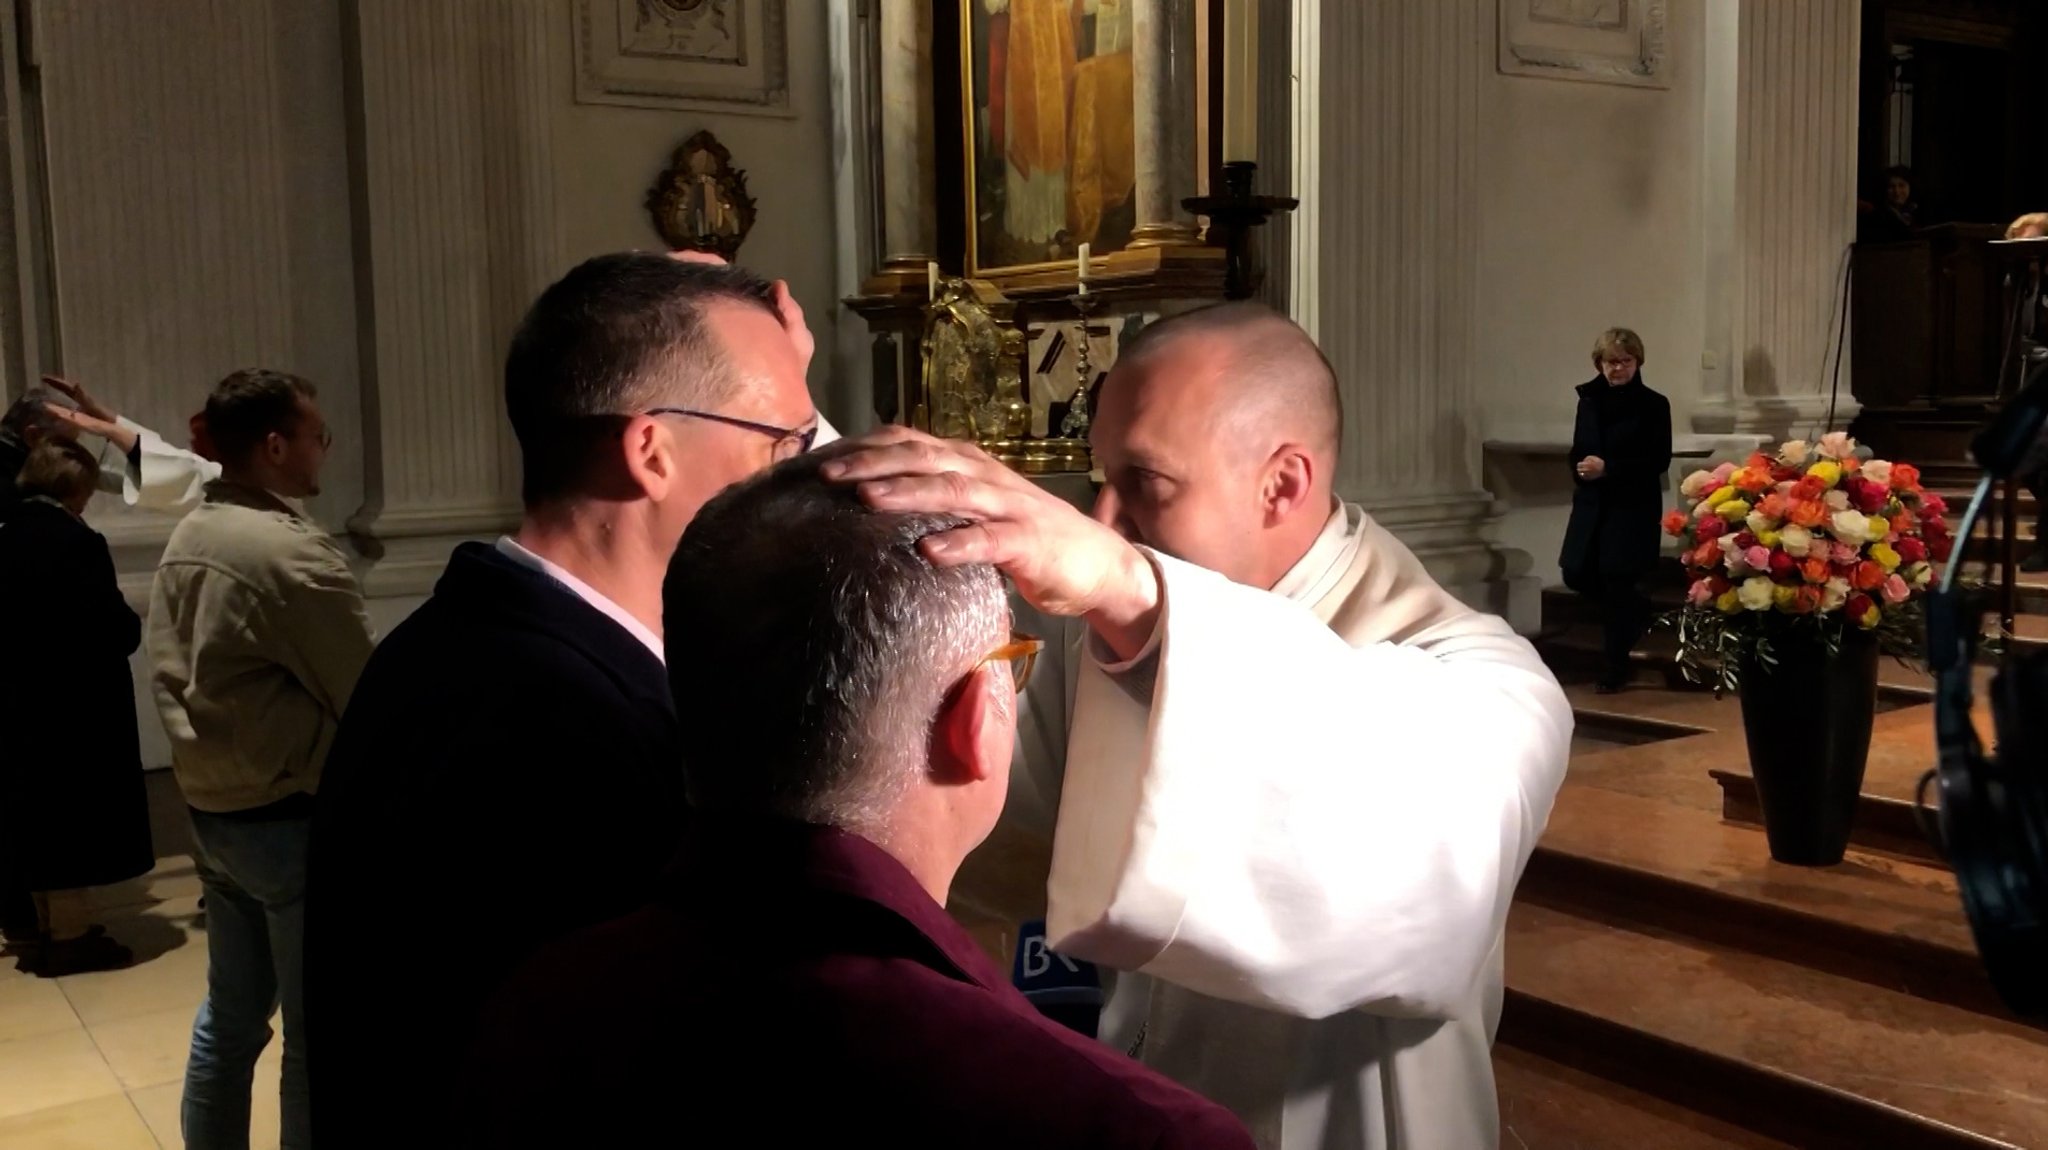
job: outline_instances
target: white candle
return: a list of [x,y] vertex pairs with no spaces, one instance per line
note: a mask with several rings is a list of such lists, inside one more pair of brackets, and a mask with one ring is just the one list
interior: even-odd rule
[[1257,0],[1225,0],[1222,51],[1224,61],[1222,155],[1223,162],[1256,161],[1257,57]]
[[1088,294],[1087,280],[1088,276],[1090,252],[1090,243],[1084,242],[1078,246],[1077,273],[1077,294],[1083,296]]
[[939,268],[936,262],[928,262],[927,266],[928,278],[928,302],[936,302],[939,274]]

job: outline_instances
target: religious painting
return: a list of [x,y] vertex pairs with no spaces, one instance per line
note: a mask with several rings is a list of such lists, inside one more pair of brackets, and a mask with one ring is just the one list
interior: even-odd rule
[[1661,88],[1669,87],[1666,63],[1666,0],[1499,0],[1499,69],[1502,73]]
[[1072,261],[1084,242],[1096,257],[1124,249],[1136,223],[1132,9],[1139,0],[961,0],[966,181],[968,205],[967,266],[970,274],[983,275],[1009,268]]
[[576,99],[580,103],[786,116],[794,114],[789,102],[786,0],[575,0]]

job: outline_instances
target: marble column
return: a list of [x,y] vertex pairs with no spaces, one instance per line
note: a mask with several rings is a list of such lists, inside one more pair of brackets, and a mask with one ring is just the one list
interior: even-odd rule
[[1195,16],[1187,0],[1128,0],[1132,5],[1136,225],[1131,243],[1133,247],[1192,242],[1198,237],[1193,218],[1182,206],[1182,200],[1194,194],[1193,124],[1196,112],[1195,81]]
[[881,181],[884,208],[882,249],[885,265],[914,270],[921,283],[926,263],[937,253],[934,139],[935,115],[932,94],[932,10],[930,0],[880,0],[880,125],[883,167]]
[[501,370],[506,339],[539,289],[559,272],[549,127],[553,94],[548,52],[554,9],[546,0],[359,0],[355,7],[361,131],[358,293],[365,320],[364,406],[369,440],[364,506],[350,522],[351,533],[378,561],[367,581],[374,592],[400,594],[425,590],[457,540],[491,536],[516,524],[519,511],[516,443],[503,414]]
[[1297,313],[1309,320],[1339,379],[1347,415],[1337,487],[1410,545],[1446,586],[1478,605],[1533,621],[1534,587],[1490,541],[1495,503],[1479,481],[1481,440],[1474,386],[1478,101],[1490,61],[1480,48],[1481,11],[1477,0],[1383,0],[1370,4],[1324,0],[1297,13],[1319,13],[1321,56],[1341,65],[1316,69],[1319,99],[1299,102],[1296,113],[1316,116],[1314,132],[1297,131],[1295,166],[1318,173],[1318,184],[1300,189],[1304,199],[1321,207],[1294,221],[1292,273]]
[[1734,0],[1707,12],[1706,207],[1709,285],[1706,392],[1695,430],[1769,440],[1843,428],[1857,411],[1846,363],[1840,365],[1841,393],[1831,395],[1838,350],[1848,348],[1843,283],[1855,227],[1860,19],[1857,0]]

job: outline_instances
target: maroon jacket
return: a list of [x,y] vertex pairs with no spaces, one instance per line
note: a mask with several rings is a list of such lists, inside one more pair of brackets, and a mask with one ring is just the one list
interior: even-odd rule
[[639,912],[557,942],[522,969],[489,1006],[465,1076],[465,1119],[474,1147],[696,1145],[1082,1148],[1251,1148],[1252,1139],[1228,1111],[1038,1014],[966,934],[893,858],[860,837],[798,823],[699,818],[661,897]]

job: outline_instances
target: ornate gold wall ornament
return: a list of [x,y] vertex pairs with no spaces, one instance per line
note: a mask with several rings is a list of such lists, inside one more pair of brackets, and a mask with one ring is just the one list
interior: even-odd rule
[[669,168],[663,171],[650,191],[646,203],[656,229],[670,249],[712,252],[732,262],[756,220],[756,203],[748,193],[744,171],[731,166],[731,153],[707,129],[690,137],[673,154]]
[[921,385],[911,411],[911,424],[942,437],[972,440],[997,459],[1025,473],[1085,472],[1092,466],[1084,441],[1032,437],[1032,407],[1022,381],[1027,334],[1014,324],[1014,306],[994,285],[982,280],[944,279],[924,312]]

